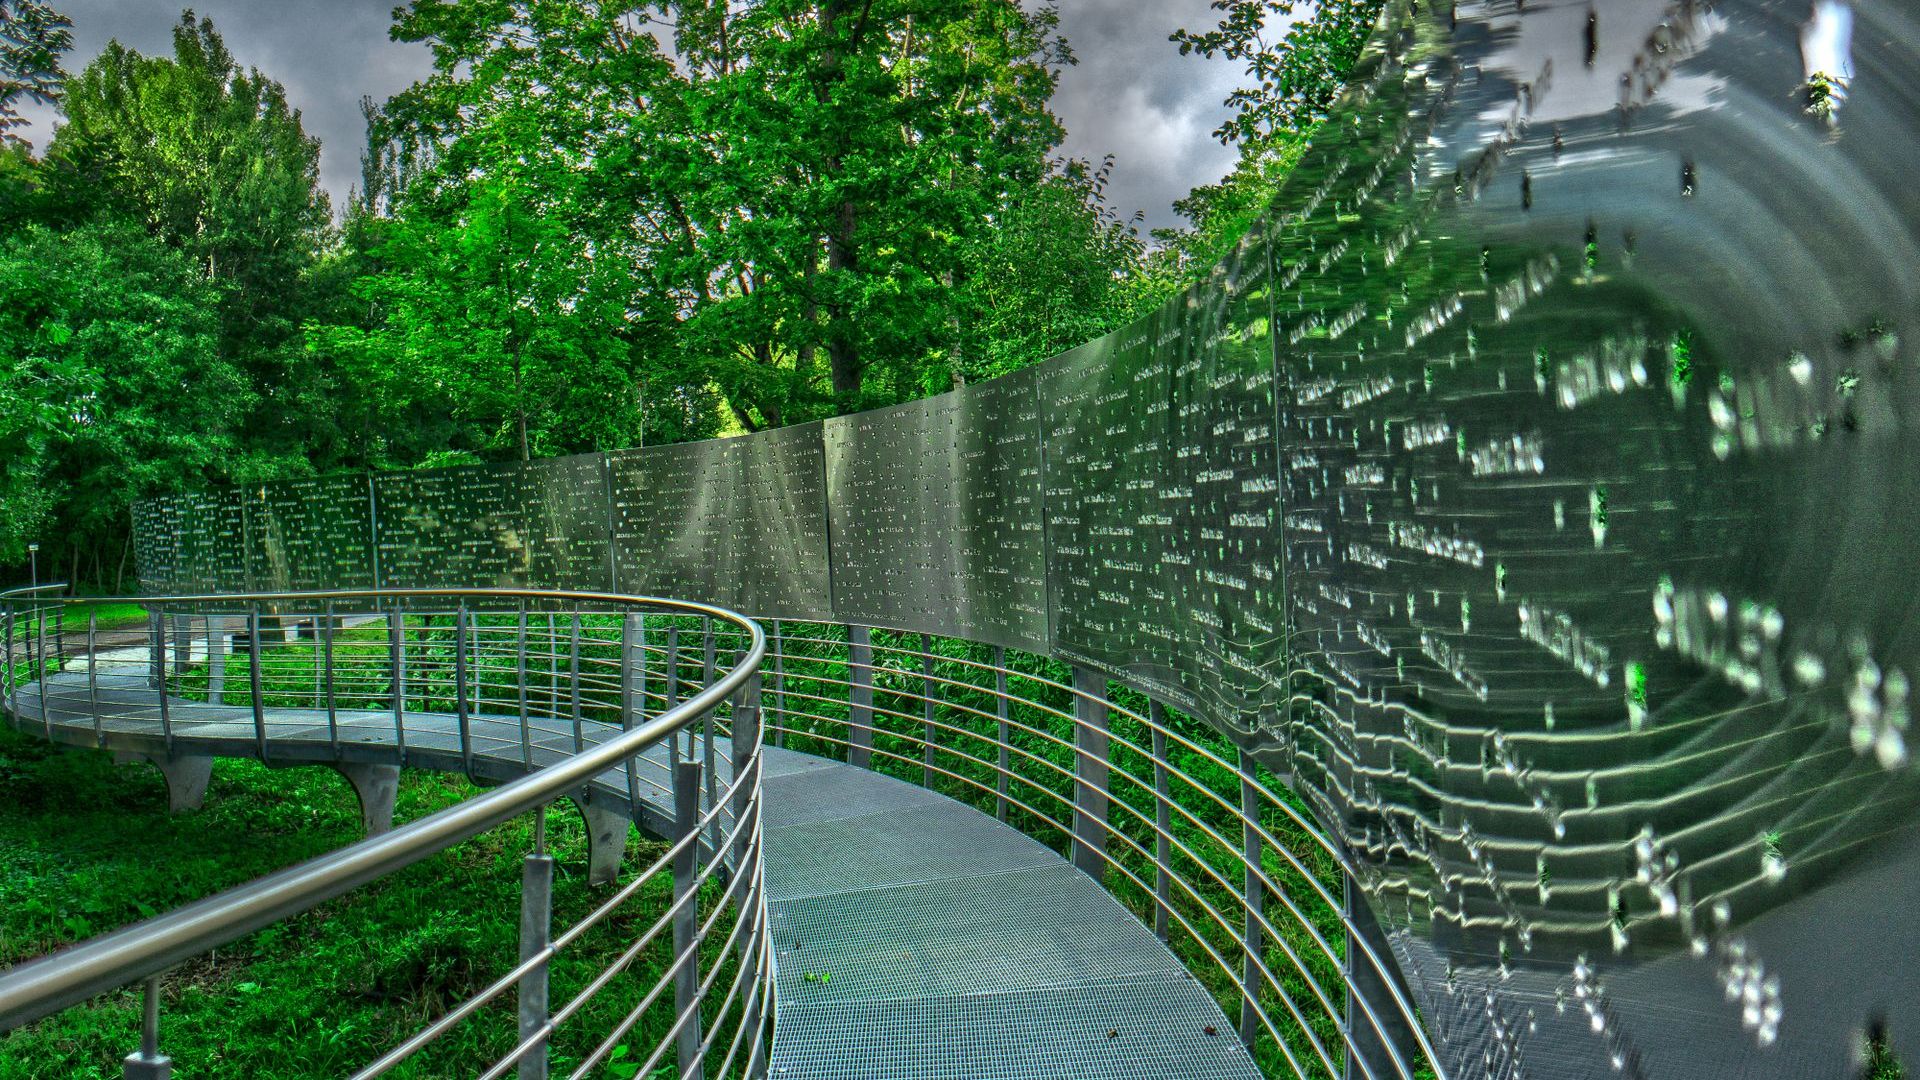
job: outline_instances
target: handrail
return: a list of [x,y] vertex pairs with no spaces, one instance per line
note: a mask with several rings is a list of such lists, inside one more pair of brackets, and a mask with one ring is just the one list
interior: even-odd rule
[[[227,944],[278,921],[303,912],[567,795],[689,726],[741,690],[758,671],[766,650],[766,635],[754,621],[717,606],[652,597],[593,592],[504,589],[405,589],[129,598],[66,598],[51,602],[75,607],[94,603],[191,604],[430,598],[513,599],[597,603],[674,614],[704,616],[734,625],[748,634],[748,648],[729,672],[662,715],[580,753],[418,821],[150,919],[0,972],[0,1031],[11,1030],[108,991],[157,975],[183,960]],[[21,589],[0,594],[0,604],[20,595]]]

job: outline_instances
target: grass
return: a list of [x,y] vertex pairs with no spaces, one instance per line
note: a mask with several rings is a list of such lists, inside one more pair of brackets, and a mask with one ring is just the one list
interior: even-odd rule
[[[333,1077],[365,1064],[517,964],[520,863],[531,846],[531,821],[523,817],[435,857],[173,970],[162,981],[162,1049],[174,1058],[177,1076]],[[148,766],[114,767],[105,753],[64,751],[11,731],[0,731],[0,859],[10,870],[0,881],[0,964],[12,964],[133,922],[360,839],[358,808],[347,782],[322,768],[272,769],[244,760],[217,760],[204,810],[170,818],[159,773]],[[139,998],[121,990],[0,1037],[0,1080],[113,1078],[138,1042]],[[565,1002],[657,919],[671,899],[672,876],[663,872],[553,964],[553,1003]],[[393,1074],[410,1077],[468,1076],[515,1045],[514,997],[508,993]],[[563,1029],[553,1048],[555,1068],[572,1067],[657,981],[670,952],[662,935],[613,986]],[[549,812],[549,841],[556,858],[555,927],[569,926],[605,900],[609,890],[587,886],[582,823],[570,808]],[[397,818],[409,821],[478,794],[465,778],[410,770],[402,775]],[[631,1047],[604,1075],[628,1078],[670,1025],[670,993],[628,1038]],[[301,674],[281,666],[263,696],[299,697]],[[733,919],[730,906],[716,921],[701,971],[710,972]],[[624,869],[629,876],[665,849],[635,836]],[[709,882],[700,917],[725,902],[724,890]],[[724,989],[732,978],[728,959],[715,986]]]

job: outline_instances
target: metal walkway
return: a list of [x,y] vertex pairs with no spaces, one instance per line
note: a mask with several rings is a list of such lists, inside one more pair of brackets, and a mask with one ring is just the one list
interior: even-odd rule
[[[1044,845],[986,815],[923,788],[838,762],[766,747],[764,783],[767,893],[777,959],[778,1010],[769,1073],[777,1080],[1258,1080],[1260,1074],[1214,1000],[1160,940],[1096,883]],[[142,676],[79,671],[20,688],[9,720],[17,729],[62,743],[150,756],[236,756],[283,764],[400,764],[504,779],[573,754],[578,739],[595,745],[617,729],[536,719],[524,733],[518,716],[471,715],[472,761],[462,758],[456,716],[435,714],[337,710],[272,708],[258,731],[252,709],[168,698],[171,747],[162,738],[159,700]],[[631,786],[622,769],[596,783],[594,801],[626,810],[649,832],[671,819],[666,747],[642,758]],[[711,755],[722,770],[728,755]]]

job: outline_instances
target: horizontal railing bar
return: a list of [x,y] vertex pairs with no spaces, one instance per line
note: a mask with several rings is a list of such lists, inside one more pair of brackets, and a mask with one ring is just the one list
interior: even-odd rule
[[[110,603],[177,606],[188,603],[286,603],[348,599],[399,601],[414,598],[522,599],[611,605],[617,608],[648,607],[719,620],[746,632],[749,646],[738,664],[667,713],[603,743],[416,822],[139,923],[0,972],[0,1031],[11,1030],[102,993],[159,973],[181,961],[217,948],[444,850],[569,793],[674,735],[727,701],[759,670],[767,643],[759,625],[717,606],[652,597],[565,591],[454,589],[450,590],[348,590],[286,594],[114,598]],[[76,604],[107,602],[97,598],[61,598],[53,603]]]

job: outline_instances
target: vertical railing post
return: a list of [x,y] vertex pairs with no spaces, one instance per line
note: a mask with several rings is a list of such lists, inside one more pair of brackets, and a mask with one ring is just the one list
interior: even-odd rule
[[[581,614],[576,609],[570,616],[568,651],[569,714],[573,730],[575,753],[581,752],[584,748],[583,715],[581,689]],[[625,720],[632,700],[630,684],[623,683],[622,713],[623,717],[623,731],[628,725]],[[623,661],[623,679],[628,671]]]
[[921,633],[923,721],[923,787],[932,788],[936,751],[935,692],[934,674],[935,668],[930,635]]
[[773,667],[772,687],[773,691],[773,707],[776,745],[782,748],[786,747],[790,721],[785,690],[785,662],[783,628],[780,620],[772,620],[771,660]]
[[[708,710],[702,720],[704,775],[706,790],[706,806],[714,812],[709,827],[709,843],[718,858],[722,825],[718,806],[716,730],[717,708]],[[703,617],[703,654],[701,691],[713,685],[717,668],[716,642],[712,617]]]
[[184,674],[190,664],[190,657],[192,637],[192,616],[190,612],[175,612],[171,637],[173,657],[173,671],[176,676]]
[[[544,805],[534,810],[534,832],[533,849],[524,860],[520,920],[520,960],[524,964],[547,950],[551,940],[552,889],[554,877],[554,861],[546,849],[546,809]],[[549,1020],[549,964],[544,960],[520,977],[517,994],[519,1040],[523,1043],[541,1034]],[[544,1039],[538,1047],[526,1053],[518,1063],[519,1080],[545,1080],[548,1074],[549,1047]]]
[[1004,647],[995,646],[993,650],[993,665],[995,669],[995,705],[997,721],[998,766],[996,780],[996,818],[1004,823],[1007,819],[1009,805],[1008,798],[1011,773],[1010,746],[1010,707],[1008,674],[1006,668],[1006,652]]
[[38,639],[39,660],[34,669],[40,692],[39,698],[42,723],[47,737],[51,740],[52,730],[50,708],[51,687],[50,680],[55,664],[49,658],[46,642],[46,627],[52,607],[42,605],[35,625]]
[[870,767],[874,737],[873,688],[871,629],[865,626],[849,625],[847,629],[849,644],[849,763],[858,767]]
[[1075,791],[1073,861],[1077,867],[1097,880],[1104,881],[1108,835],[1109,789],[1109,709],[1106,696],[1106,679],[1103,674],[1076,665],[1073,669],[1075,697]]
[[337,759],[340,747],[334,649],[336,610],[334,601],[329,600],[321,617],[320,636],[320,645],[322,652],[322,677],[324,701],[327,718],[330,747]]
[[528,665],[528,623],[526,601],[522,599],[517,602],[516,635],[516,676],[517,690],[516,701],[521,733],[523,766],[531,772],[533,766],[533,744],[528,689],[529,674]]
[[704,1074],[701,1046],[697,925],[696,878],[700,845],[698,837],[700,795],[703,767],[698,761],[676,762],[673,775],[673,795],[675,811],[674,841],[683,846],[672,859],[674,913],[671,920],[674,963],[675,1012],[680,1025],[676,1040],[679,1079],[703,1080]]
[[470,777],[473,773],[473,762],[468,702],[467,641],[468,610],[466,601],[462,599],[458,603],[455,616],[454,682],[455,706],[463,770]]
[[[663,711],[670,711],[678,705],[680,688],[679,669],[679,627],[674,617],[668,616],[668,622],[664,668],[666,682]],[[691,757],[691,733],[675,735],[672,739],[672,761]]]
[[1156,902],[1154,924],[1156,934],[1166,941],[1169,933],[1171,910],[1171,801],[1170,784],[1171,774],[1167,757],[1166,714],[1161,702],[1149,700],[1149,714],[1154,764],[1154,785],[1156,808],[1156,834],[1155,855],[1156,869],[1155,890]]
[[406,745],[404,723],[406,684],[405,651],[404,646],[405,623],[402,602],[396,598],[393,603],[390,619],[389,632],[390,665],[392,676],[392,711],[397,747],[401,761],[405,762],[405,751]]
[[[745,918],[748,911],[746,854],[750,832],[748,816],[755,808],[753,794],[758,782],[742,779],[757,767],[761,728],[761,708],[762,690],[759,673],[755,673],[742,684],[734,699],[730,747],[731,773],[734,791],[732,806],[735,837],[732,846],[732,861],[736,892],[735,899]],[[741,957],[745,960],[748,938],[743,931]],[[736,659],[737,665],[746,663],[747,653],[741,652]]]
[[157,692],[159,714],[162,726],[163,746],[166,752],[171,753],[173,741],[167,693],[164,627],[165,623],[164,604],[155,604],[149,615],[150,678]]
[[208,676],[208,703],[214,705],[224,704],[227,643],[229,639],[225,632],[228,628],[227,619],[209,614],[207,622]]
[[267,737],[263,696],[261,629],[260,610],[257,602],[250,605],[247,620],[249,659],[249,680],[252,712],[258,753],[263,761],[267,755]]
[[[622,730],[630,730],[645,717],[645,653],[644,649],[645,613],[626,612],[622,614],[619,651],[620,711]],[[640,807],[638,769],[642,758],[637,756],[626,760],[625,765],[630,808]],[[573,704],[576,750],[581,746],[583,739],[579,698],[578,659],[576,644],[574,661]],[[675,757],[671,743],[667,760],[670,770]],[[577,641],[579,619],[577,614],[574,621]]]
[[1247,749],[1240,748],[1238,757],[1244,869],[1243,892],[1245,898],[1242,983],[1242,1005],[1239,1026],[1241,1040],[1251,1048],[1259,1029],[1259,990],[1261,983],[1261,954],[1264,947],[1264,934],[1261,920],[1264,904],[1264,887],[1261,872],[1262,847],[1258,825],[1260,812],[1259,790],[1255,782],[1255,762]]
[[1346,943],[1342,965],[1346,994],[1344,1025],[1346,1055],[1345,1074],[1346,1078],[1409,1076],[1403,1064],[1409,1051],[1419,1045],[1408,1018],[1395,1002],[1395,989],[1403,999],[1411,1000],[1411,992],[1396,970],[1384,971],[1365,954],[1369,951],[1385,965],[1393,964],[1392,950],[1351,871],[1343,872]]
[[159,1016],[160,976],[155,975],[146,980],[143,989],[143,1006],[141,1043],[140,1050],[123,1061],[123,1080],[168,1080],[171,1076],[171,1059],[159,1052]]
[[104,721],[99,703],[98,682],[99,653],[98,646],[97,609],[89,607],[86,640],[89,708],[93,719],[97,745],[104,748],[106,744],[104,733]]

